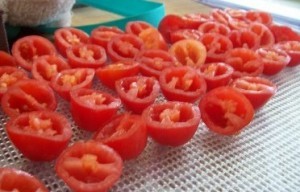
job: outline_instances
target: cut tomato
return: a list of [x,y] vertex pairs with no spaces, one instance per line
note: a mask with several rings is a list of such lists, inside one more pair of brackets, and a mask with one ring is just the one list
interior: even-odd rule
[[203,34],[203,33],[198,30],[192,29],[181,29],[170,33],[170,40],[172,44],[176,42],[181,40],[188,39],[200,40]]
[[198,30],[204,34],[207,33],[212,33],[212,32],[227,36],[229,34],[230,30],[230,29],[227,25],[214,21],[208,21],[204,23],[199,26]]
[[291,67],[296,66],[300,64],[300,41],[283,41],[278,43],[273,47],[278,48],[284,50],[291,58],[291,59],[288,65],[286,66]]
[[117,27],[113,26],[112,27],[106,26],[100,26],[92,30],[90,39],[91,43],[101,46],[106,49],[107,49],[107,45],[110,40],[114,37],[120,34],[124,34],[124,31]]

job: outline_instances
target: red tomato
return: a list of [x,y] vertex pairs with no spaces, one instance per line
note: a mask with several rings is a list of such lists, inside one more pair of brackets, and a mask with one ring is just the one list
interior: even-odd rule
[[107,60],[107,57],[106,52],[104,48],[100,46],[92,44],[87,44],[85,45],[81,45],[73,46],[67,50],[66,54],[67,54],[68,61],[71,67],[74,68],[97,68],[103,66]]
[[259,48],[260,44],[260,39],[257,34],[248,29],[243,29],[239,30],[232,30],[228,35],[233,44],[233,47],[236,48],[246,48],[255,50],[255,49]]
[[194,67],[198,67],[204,64],[207,54],[207,52],[205,46],[199,41],[191,39],[184,39],[186,40],[181,40],[171,45],[170,50],[169,48],[169,53],[176,58],[179,63],[179,65]]
[[138,62],[127,60],[129,61],[123,61],[112,63],[103,67],[98,68],[96,71],[96,75],[101,82],[105,85],[112,89],[115,89],[115,82],[120,79],[126,77],[134,76],[138,75],[139,71],[139,64]]
[[24,112],[27,112],[43,110],[50,110],[54,111],[56,109],[57,105],[56,99],[53,90],[45,83],[35,80],[30,79],[24,80],[19,81],[12,86],[7,91],[3,96],[1,102],[2,108],[5,114],[6,114],[10,117],[15,117],[19,115]]
[[277,42],[284,41],[300,41],[300,36],[299,32],[298,32],[294,30],[290,27],[289,26],[281,25],[279,25],[273,24],[269,27],[275,38],[276,43]]
[[170,33],[170,40],[172,44],[178,41],[185,39],[189,39],[200,40],[201,36],[202,38],[203,33],[198,30],[192,29],[181,29]]
[[99,26],[91,31],[91,34],[90,39],[91,43],[101,46],[106,49],[107,49],[107,45],[110,40],[114,37],[120,34],[122,34],[125,32],[120,29],[121,28],[115,27],[103,26]]
[[199,26],[203,23],[209,21],[207,20],[211,20],[210,16],[208,14],[200,13],[190,13],[183,15],[182,18],[186,24],[187,27],[185,28],[190,29],[198,29]]
[[230,30],[230,29],[227,25],[214,21],[208,21],[204,23],[199,26],[198,30],[204,34],[206,33],[210,33],[212,32],[227,36],[229,34]]
[[120,99],[116,98],[109,94],[101,91],[97,91],[92,89],[82,88],[71,90],[70,94],[71,98],[70,108],[71,106],[71,112],[73,119],[78,126],[82,129],[89,131],[95,131],[101,127],[104,124],[112,119],[117,112],[121,105]]
[[147,29],[152,28],[154,28],[151,24],[144,21],[129,21],[131,22],[127,22],[125,28],[125,32],[129,34],[132,34],[138,36],[140,35],[140,33]]
[[254,116],[254,110],[250,102],[244,95],[232,88],[228,87],[219,87],[210,91],[204,95],[199,104],[201,115],[202,120],[209,129],[219,134],[226,135],[231,135],[235,134],[239,132],[247,125],[251,122]]
[[139,33],[138,37],[141,38],[144,44],[144,48],[147,49],[158,49],[167,50],[168,48],[168,46],[166,42],[163,37],[158,30],[159,29],[153,28],[152,27],[150,28],[145,29]]
[[69,186],[72,191],[81,192],[106,192],[117,182],[120,177],[122,172],[123,164],[121,157],[111,148],[105,145],[95,141],[90,140],[88,141],[79,141],[75,143],[64,151],[63,152],[56,161],[55,170],[58,176]]
[[34,60],[41,56],[46,55],[51,55],[56,54],[56,50],[54,45],[47,39],[41,36],[32,35],[30,36],[26,36],[16,40],[12,46],[12,54],[14,58],[15,58],[18,65],[29,71],[31,70]]
[[78,68],[74,69],[69,69],[63,70],[54,76],[51,80],[50,84],[53,89],[64,99],[68,101],[70,100],[70,91],[75,89],[82,88],[91,88],[93,79],[95,74],[95,70],[90,68]]
[[276,85],[269,80],[265,78],[259,77],[251,77],[247,76],[249,77],[244,77],[238,78],[231,82],[231,87],[232,87],[241,93],[246,96],[251,103],[254,109],[259,109],[269,101],[272,96],[276,93],[277,89]]
[[174,102],[168,101],[168,102],[152,104],[143,112],[143,117],[147,127],[149,135],[157,142],[162,145],[175,146],[185,145],[184,144],[191,140],[195,133],[197,129],[200,122],[200,112],[198,108],[192,104],[183,102]]
[[214,33],[205,33],[201,38],[200,42],[201,41],[205,46],[207,51],[207,56],[205,62],[205,63],[216,62],[223,62],[226,58],[226,56],[227,52],[233,48],[233,45],[230,39],[226,36],[220,34]]
[[291,57],[284,51],[283,50],[270,47],[271,48],[261,48],[255,51],[261,58],[262,62],[264,66],[263,73],[267,75],[274,75],[278,73],[283,70],[285,66],[287,66],[291,59]]
[[136,58],[141,50],[144,49],[144,44],[142,40],[138,37],[132,34],[123,34],[117,36],[113,38],[109,42],[107,46],[107,53],[112,61],[114,62],[118,61],[131,60],[137,59]]
[[96,132],[93,138],[98,141],[114,149],[121,156],[123,160],[135,159],[141,154],[146,146],[148,137],[147,130],[145,123],[141,116],[137,115],[128,114],[124,114],[117,117],[107,124],[100,128],[98,132]]
[[1,51],[0,49],[0,66],[17,66],[17,65],[16,61],[14,57],[8,53],[4,51]]
[[300,41],[283,41],[276,44],[275,47],[283,50],[292,58],[287,66],[291,67],[296,66],[300,64]]
[[206,91],[206,83],[203,77],[199,75],[195,69],[185,66],[181,66],[183,67],[170,67],[166,69],[163,70],[161,74],[159,79],[159,83],[161,88],[161,90],[165,97],[169,100],[189,102],[194,102],[202,96]]
[[230,19],[229,22],[229,26],[231,30],[239,30],[248,29],[250,24],[249,23],[249,22],[245,20],[235,19]]
[[16,67],[10,66],[1,66],[0,69],[0,99],[1,99],[3,95],[8,89],[10,87],[16,83],[17,82],[24,79],[28,79],[28,74],[24,71],[23,70]]
[[229,22],[229,21],[231,18],[229,14],[223,10],[216,8],[214,9],[212,9],[211,13],[211,17],[214,18],[212,19],[218,22],[228,26]]
[[72,134],[71,126],[69,122],[65,117],[58,113],[44,110],[45,111],[32,111],[34,112],[23,113],[15,118],[9,120],[6,125],[6,131],[9,137],[12,142],[21,153],[27,158],[34,161],[50,161],[56,159],[61,152],[66,148],[71,138]]
[[60,53],[65,57],[66,57],[66,53],[67,49],[75,45],[80,45],[89,43],[89,35],[83,31],[79,29],[71,27],[65,27],[63,28],[57,29],[54,34],[54,41],[55,45]]
[[185,29],[186,27],[186,25],[183,18],[178,15],[169,14],[165,16],[164,16],[160,22],[158,28],[159,31],[162,35],[167,43],[170,43],[170,34],[175,31],[179,29]]
[[158,81],[154,78],[150,77],[138,76],[135,76],[131,77],[126,77],[116,81],[115,88],[117,93],[125,106],[129,109],[135,113],[140,113],[147,107],[153,103],[158,96],[159,92],[159,85]]
[[68,63],[61,57],[57,55],[44,55],[46,56],[42,56],[36,59],[33,63],[31,72],[34,79],[48,83],[50,83],[52,77],[56,75],[59,72],[65,69],[69,69],[70,67]]
[[245,18],[251,22],[258,22],[268,26],[269,24],[270,26],[273,22],[273,18],[271,14],[263,11],[253,10],[251,10],[246,12]]
[[39,179],[32,175],[24,171],[15,169],[13,168],[8,168],[2,167],[4,168],[0,168],[0,191],[4,192],[8,191],[29,192],[48,192],[48,190],[45,186]]
[[207,86],[207,90],[210,90],[216,88],[216,87],[225,86],[230,82],[234,69],[229,65],[225,63],[221,62],[216,62],[214,63],[209,63],[202,66],[199,69],[200,74],[204,77]]
[[158,79],[161,72],[164,69],[175,65],[176,60],[169,52],[162,50],[156,49],[158,50],[145,50],[141,52],[137,60],[140,64],[140,71],[143,75],[147,76],[151,76],[156,78],[157,79]]
[[271,46],[275,43],[275,39],[273,34],[268,27],[263,24],[259,23],[255,22],[257,23],[252,23],[249,25],[249,29],[253,32],[257,34],[259,39],[260,44],[259,42],[260,47],[267,47]]
[[230,65],[234,68],[233,77],[234,78],[240,77],[243,76],[257,76],[263,73],[263,64],[261,63],[261,59],[257,53],[253,50],[245,48],[235,48],[229,51],[228,52],[225,62],[226,63]]
[[247,11],[242,9],[226,8],[223,10],[233,19],[244,20],[246,15]]

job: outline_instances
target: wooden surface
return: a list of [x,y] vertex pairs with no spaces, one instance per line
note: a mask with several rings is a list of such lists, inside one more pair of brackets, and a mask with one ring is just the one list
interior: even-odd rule
[[[85,7],[81,8],[77,8],[73,10],[72,26],[73,25],[74,26],[90,24],[94,24],[96,23],[109,21],[122,18],[120,15],[113,14],[102,10],[96,9],[89,7]],[[196,2],[192,0],[154,0],[152,1],[163,3],[165,6],[166,14],[170,14],[170,13],[182,15],[186,13],[194,13],[201,12],[206,13],[210,10],[209,9],[208,7]]]

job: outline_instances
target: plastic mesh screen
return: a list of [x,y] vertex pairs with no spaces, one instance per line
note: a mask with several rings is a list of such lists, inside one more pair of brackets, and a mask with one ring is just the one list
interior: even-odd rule
[[[279,88],[277,94],[261,109],[257,112],[254,121],[238,135],[229,137],[215,134],[209,131],[202,122],[197,132],[191,141],[184,146],[175,148],[159,146],[150,139],[146,149],[138,159],[126,162],[121,178],[111,191],[128,192],[137,191],[141,192],[148,191],[241,191],[272,191],[293,192],[300,191],[300,91],[300,67],[288,68],[271,79]],[[3,128],[6,122],[6,118],[1,111],[0,120],[1,125],[0,130],[0,166],[7,166],[22,169],[34,175],[43,181],[51,192],[64,192],[69,190],[62,180],[57,178],[53,168],[54,162],[38,163],[27,160],[12,146]],[[72,142],[90,137],[88,133],[78,130],[73,122],[74,135]],[[71,120],[68,103],[60,100],[58,111],[64,114]],[[96,89],[102,89],[102,85],[96,85]]]

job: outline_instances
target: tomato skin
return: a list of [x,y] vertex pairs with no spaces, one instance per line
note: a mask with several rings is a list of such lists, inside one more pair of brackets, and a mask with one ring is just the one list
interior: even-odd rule
[[53,89],[64,99],[68,101],[70,101],[70,91],[75,89],[82,88],[91,88],[92,86],[92,82],[95,75],[95,70],[91,68],[77,68],[75,69],[67,69],[63,70],[54,76],[51,80],[50,84]]
[[96,75],[101,82],[106,86],[112,89],[115,89],[115,83],[116,81],[125,77],[135,76],[138,75],[139,71],[139,63],[134,61],[128,60],[129,61],[125,61],[112,63],[103,67],[98,68],[96,71]]
[[191,39],[200,40],[203,34],[203,33],[198,30],[192,29],[181,29],[170,33],[170,38],[171,44],[172,44],[178,41],[186,39]]
[[109,146],[119,153],[123,160],[128,160],[137,158],[144,150],[147,144],[147,140],[148,136],[146,125],[140,115],[126,114],[122,114],[115,118],[110,122],[101,128],[94,134],[93,139]]
[[57,108],[57,103],[55,95],[53,91],[50,86],[45,83],[36,80],[30,79],[25,79],[19,81],[9,88],[2,98],[1,103],[2,108],[5,114],[12,118],[17,116],[24,112],[36,111],[43,110],[49,110],[53,111]]
[[300,41],[300,34],[292,29],[291,27],[284,25],[280,25],[272,24],[269,28],[273,34],[275,38],[275,42],[277,43],[283,41]]
[[25,113],[23,113],[15,118],[9,120],[6,125],[5,129],[9,137],[12,142],[21,153],[27,158],[33,161],[50,161],[56,159],[61,152],[66,148],[71,138],[72,134],[71,126],[69,122],[65,117],[58,113],[51,111],[42,110],[44,111],[36,111]]
[[14,57],[8,53],[4,51],[1,51],[0,49],[0,66],[17,66],[17,65],[16,61]]
[[185,23],[187,29],[198,29],[199,26],[204,23],[212,19],[210,17],[208,14],[200,13],[189,13],[184,15],[183,14],[182,18],[186,24]]
[[262,62],[264,66],[263,73],[266,75],[274,75],[278,73],[284,69],[289,63],[291,59],[291,57],[284,51],[283,50],[270,47],[271,48],[261,48],[255,51],[262,59]]
[[175,42],[174,45],[173,43],[169,49],[169,53],[177,59],[178,63],[178,65],[185,66],[195,67],[196,68],[204,64],[207,54],[206,47],[199,41],[191,39],[186,39]]
[[214,89],[205,94],[200,101],[199,106],[202,120],[209,129],[214,132],[223,135],[231,135],[239,133],[241,130],[251,122],[254,116],[254,110],[250,102],[244,95],[232,88],[228,86],[223,86]]
[[47,192],[49,191],[43,183],[37,178],[29,173],[26,172],[18,169],[6,167],[1,167],[0,170],[0,179],[1,177],[0,184],[0,191],[10,191],[27,192],[32,191]]
[[140,51],[144,49],[144,44],[142,40],[138,37],[132,34],[124,34],[116,36],[109,41],[107,47],[107,53],[110,58],[113,62],[128,60],[132,60],[136,59]]
[[137,60],[140,64],[140,72],[145,76],[154,77],[158,79],[162,70],[169,67],[174,66],[176,62],[176,58],[166,51],[158,49],[155,49],[151,50],[145,50],[140,53],[138,58],[137,59]]
[[117,27],[113,26],[112,27],[106,26],[100,26],[92,30],[90,38],[91,43],[101,46],[106,49],[107,49],[107,45],[110,40],[114,37],[120,34],[124,34],[124,31]]
[[[150,105],[143,113],[143,117],[147,127],[149,135],[157,142],[162,145],[166,145],[175,147],[183,145],[187,143],[192,138],[196,131],[200,122],[200,113],[199,108],[190,103],[182,102],[167,101],[163,103],[158,103]],[[176,119],[172,120],[172,114],[177,113]]]
[[192,68],[186,66],[183,66],[179,67],[170,67],[168,68],[163,70],[160,76],[159,81],[160,86],[163,94],[167,99],[167,100],[174,101],[191,102],[191,103],[196,101],[197,100],[205,93],[207,88],[206,83],[204,79],[197,71]]
[[31,36],[26,36],[19,39],[13,43],[12,48],[12,54],[16,61],[18,65],[25,69],[29,71],[31,71],[33,61],[37,58],[44,55],[53,55],[57,53],[56,50],[55,46],[47,39],[41,36],[33,35],[29,35]]
[[107,56],[104,48],[100,46],[92,44],[87,44],[85,45],[81,45],[73,46],[66,51],[67,56],[68,60],[69,63],[72,68],[93,68],[95,69],[102,66],[106,63],[107,59]]
[[214,33],[204,33],[200,40],[205,46],[207,51],[207,56],[205,62],[205,63],[218,62],[223,62],[226,58],[227,51],[232,49],[233,47],[233,45],[230,39],[226,36],[220,34]]
[[278,48],[284,50],[291,58],[291,59],[288,65],[286,66],[291,67],[292,67],[296,66],[300,64],[300,41],[282,41],[274,45],[275,48]]
[[61,57],[57,55],[46,55],[38,58],[34,61],[32,67],[31,72],[34,79],[50,84],[50,82],[53,76],[54,76],[59,72],[65,69],[69,69],[70,67],[68,63]]
[[200,67],[199,70],[200,74],[204,77],[207,87],[207,91],[214,89],[214,88],[228,85],[232,78],[231,79],[234,70],[231,66],[225,63],[221,62],[216,62],[214,63],[208,63]]
[[274,83],[267,79],[262,77],[243,77],[233,80],[229,85],[241,93],[246,96],[251,103],[254,109],[256,110],[260,108],[266,104],[277,91],[277,87]]
[[233,49],[228,51],[225,62],[226,63],[232,66],[235,70],[232,77],[235,78],[243,76],[257,76],[263,73],[263,64],[261,63],[261,59],[255,51],[247,48],[235,48]]
[[126,77],[116,81],[115,85],[115,89],[122,102],[126,107],[128,109],[138,114],[142,113],[143,110],[147,107],[153,103],[158,96],[160,88],[159,85],[158,81],[154,78],[150,77],[138,76],[134,76],[130,77]]
[[78,45],[87,44],[90,42],[89,35],[83,31],[79,29],[71,27],[66,27],[58,29],[54,32],[54,43],[60,54],[65,57],[67,56],[67,52],[66,54],[67,49],[75,45]]
[[58,158],[55,165],[55,171],[60,178],[69,186],[72,191],[81,192],[106,192],[117,182],[121,175],[123,167],[123,162],[120,156],[111,148],[101,143],[96,141],[89,140],[87,141],[80,141],[76,142],[72,145],[63,151],[61,155]]
[[29,79],[28,74],[23,70],[19,68],[11,66],[1,66],[0,69],[0,99],[1,99],[4,93],[12,86],[19,81],[25,79]]
[[186,25],[183,18],[178,15],[171,14],[167,14],[169,15],[164,16],[160,22],[158,28],[159,31],[162,35],[167,43],[170,43],[170,34],[175,31],[179,29],[183,29],[186,28]]
[[101,127],[102,125],[111,120],[121,106],[121,102],[120,99],[116,98],[109,94],[101,91],[97,91],[92,89],[82,88],[71,90],[70,94],[71,100],[70,104],[71,112],[73,119],[79,128],[89,131],[95,131]]

